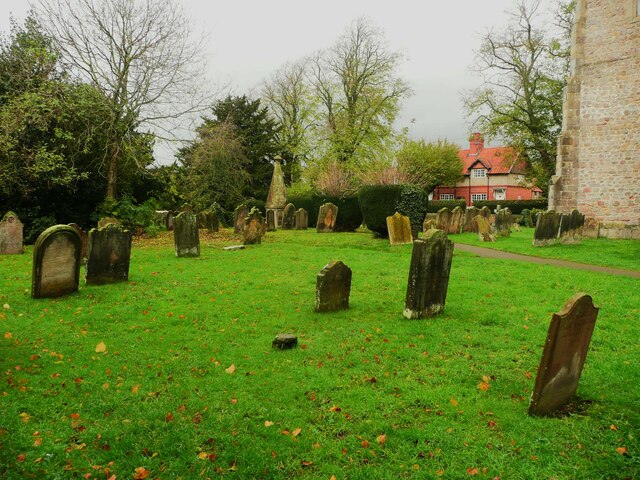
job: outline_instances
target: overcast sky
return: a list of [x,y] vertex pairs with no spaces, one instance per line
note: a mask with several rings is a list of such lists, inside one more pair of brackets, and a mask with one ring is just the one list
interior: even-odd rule
[[[473,51],[478,47],[481,35],[491,28],[498,29],[507,23],[507,10],[513,10],[516,0],[464,0],[450,1],[414,0],[261,0],[182,0],[186,12],[193,20],[195,29],[205,30],[209,34],[208,55],[209,76],[213,82],[230,85],[233,94],[257,94],[261,83],[281,65],[332,45],[339,36],[357,17],[367,17],[372,24],[382,29],[391,50],[403,52],[406,58],[398,74],[412,86],[414,95],[404,101],[397,127],[409,127],[411,137],[429,141],[444,138],[465,146],[471,129],[462,107],[461,95],[464,90],[479,87],[479,81],[469,69],[474,61]],[[29,8],[26,0],[0,2],[0,30],[9,32],[9,14],[21,21]],[[544,5],[552,4],[553,0],[543,0]]]

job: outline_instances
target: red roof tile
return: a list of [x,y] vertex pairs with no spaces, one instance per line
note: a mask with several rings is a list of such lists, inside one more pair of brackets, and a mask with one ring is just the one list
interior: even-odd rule
[[479,153],[472,153],[477,150],[467,149],[460,150],[458,153],[463,162],[463,175],[469,175],[472,168],[486,168],[489,175],[515,173],[521,174],[525,173],[525,162],[519,158],[513,149],[509,147],[491,147],[480,149]]

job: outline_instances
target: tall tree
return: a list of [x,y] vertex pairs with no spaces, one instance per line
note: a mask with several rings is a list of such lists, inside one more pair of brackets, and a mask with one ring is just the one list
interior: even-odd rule
[[321,113],[329,144],[329,156],[341,162],[375,157],[381,152],[387,150],[388,142],[393,133],[392,125],[398,114],[401,100],[410,94],[410,90],[407,84],[397,76],[397,69],[402,59],[401,54],[388,49],[382,32],[368,23],[365,19],[357,19],[330,49],[318,53],[311,59],[309,76],[322,106]]
[[458,154],[460,147],[445,140],[427,143],[423,140],[416,141],[407,140],[397,152],[396,157],[399,171],[404,173],[409,183],[421,186],[428,192],[432,192],[438,185],[455,185],[462,176],[463,163]]
[[201,42],[190,42],[189,24],[177,0],[38,0],[36,12],[56,45],[69,71],[82,81],[89,82],[101,91],[105,97],[108,114],[104,118],[102,128],[108,138],[108,144],[102,156],[107,166],[107,198],[115,198],[119,163],[131,159],[134,163],[138,160],[128,149],[128,138],[139,129],[149,129],[157,136],[168,135],[175,126],[173,121],[202,108],[208,101],[197,89],[194,82],[199,79],[203,63],[200,53]]
[[[475,118],[472,126],[489,136],[499,136],[519,151],[528,162],[530,176],[536,179],[539,186],[545,189],[555,168],[556,144],[562,121],[562,92],[566,83],[567,67],[567,51],[563,43],[542,27],[538,12],[540,5],[539,0],[519,0],[510,22],[504,30],[488,32],[482,39],[480,48],[476,52],[474,69],[481,75],[483,86],[465,95],[464,102],[469,116]],[[571,2],[566,2],[569,8],[564,11],[566,21],[570,22]]]

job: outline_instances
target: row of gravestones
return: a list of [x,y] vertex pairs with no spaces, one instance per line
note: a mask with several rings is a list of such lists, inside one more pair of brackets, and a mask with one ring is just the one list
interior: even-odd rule
[[[282,222],[280,226],[281,230],[306,230],[308,227],[308,212],[302,208],[296,210],[292,203],[288,203],[285,207],[282,213]],[[319,207],[318,217],[315,230],[319,233],[328,233],[333,232],[338,213],[338,207],[331,203],[326,203]],[[249,208],[246,204],[242,204],[235,208],[235,216],[234,229],[235,233],[242,233],[246,225],[245,220],[250,213]],[[266,211],[266,231],[275,231],[277,227],[276,215],[273,210]]]
[[[214,209],[207,209],[200,212],[196,215],[197,223],[199,228],[207,229],[207,232],[214,233],[219,231],[220,221],[218,215]],[[171,211],[167,210],[155,210],[156,222],[162,225],[168,231],[174,230],[175,217]],[[184,205],[181,209],[178,215],[183,212],[186,211],[193,213],[193,208],[188,205]]]
[[[529,414],[540,416],[552,415],[575,396],[599,310],[593,304],[591,297],[585,294],[576,294],[570,299],[562,310],[552,316],[529,407]],[[410,319],[433,317],[444,310],[454,245],[442,230],[430,229],[425,238],[414,241],[403,316]],[[352,270],[341,261],[333,261],[322,269],[316,278],[316,298],[315,311],[326,312],[348,309],[352,275]],[[283,348],[281,341],[294,346],[295,337],[286,336],[274,339],[274,347]]]
[[533,241],[533,246],[545,246],[558,243],[569,244],[575,244],[581,241],[583,229],[585,222],[585,215],[574,209],[568,214],[561,214],[551,210],[542,213],[538,215]]

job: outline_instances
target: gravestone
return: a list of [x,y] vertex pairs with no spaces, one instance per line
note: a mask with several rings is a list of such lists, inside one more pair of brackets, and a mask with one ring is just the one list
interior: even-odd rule
[[487,218],[481,215],[479,215],[474,218],[477,226],[478,236],[478,240],[485,242],[495,242],[496,238],[492,230],[492,228]]
[[510,210],[507,208],[498,210],[495,216],[495,229],[498,236],[505,237],[509,237],[511,232],[511,228],[513,221],[513,217]]
[[332,261],[323,268],[317,275],[316,288],[316,297],[315,312],[328,312],[348,309],[352,275],[352,270],[340,261]]
[[259,209],[253,206],[248,216],[245,219],[245,223],[243,231],[244,245],[253,244],[260,244],[262,239],[263,233],[264,219]]
[[268,209],[266,212],[266,231],[276,231],[276,212],[272,209]]
[[527,209],[523,209],[521,213],[523,220],[524,225],[528,228],[533,228],[534,225],[532,216],[531,211],[532,210]]
[[529,408],[529,415],[549,416],[572,399],[576,392],[587,354],[599,309],[594,306],[591,297],[583,293],[578,293],[571,298],[560,312],[553,314],[542,355]]
[[535,247],[550,245],[556,243],[560,226],[561,215],[551,209],[538,215],[536,226],[534,233],[533,244]]
[[329,233],[333,232],[335,225],[336,220],[338,213],[338,207],[331,203],[325,203],[319,208],[319,212],[316,227],[316,231],[319,233]]
[[433,229],[427,232],[424,239],[414,240],[403,317],[411,319],[415,319],[436,316],[444,310],[454,246],[443,230]]
[[298,343],[297,336],[292,334],[278,334],[272,342],[272,347],[276,349],[283,350],[292,349],[296,347]]
[[172,213],[168,210],[156,210],[154,219],[156,224],[164,227],[168,232],[170,229],[170,217],[171,219],[171,229],[172,227]]
[[81,240],[82,244],[81,258],[83,259],[87,258],[88,235],[77,223],[70,223],[69,226],[73,228],[79,236]]
[[437,228],[437,224],[435,219],[427,217],[426,217],[423,223],[423,233],[426,233],[428,230]]
[[118,226],[121,226],[121,222],[120,220],[113,217],[102,217],[98,222],[98,228],[102,228],[109,224],[114,224]]
[[0,254],[23,254],[23,225],[22,223],[14,212],[9,211],[4,216],[0,222]]
[[578,210],[574,209],[568,215],[564,214],[561,215],[560,228],[559,227],[558,240],[564,244],[576,244],[581,241],[584,222],[585,218],[584,214],[581,214]]
[[283,211],[282,226],[282,230],[290,230],[294,229],[295,225],[295,208],[292,203],[288,203],[285,207]]
[[583,231],[582,236],[586,238],[599,238],[600,223],[598,220],[592,217],[590,217],[585,219],[583,227]]
[[124,230],[112,223],[103,228],[90,230],[89,235],[87,253],[86,275],[85,279],[87,284],[93,284],[97,285],[128,280],[131,251],[132,236],[128,230]]
[[480,215],[488,220],[491,215],[491,211],[485,204],[480,210]]
[[452,211],[450,216],[448,232],[450,234],[457,234],[461,233],[463,227],[464,221],[464,210],[460,206],[456,206]]
[[273,215],[274,224],[276,227],[282,225],[282,218],[283,210],[287,203],[286,190],[282,165],[282,159],[280,155],[277,155],[273,158],[274,162],[274,168],[270,186],[265,204],[265,208],[267,216],[267,224],[269,221],[269,212],[272,211]]
[[451,219],[451,212],[448,208],[444,207],[437,212],[436,223],[438,229],[448,233],[449,227]]
[[463,232],[477,233],[477,223],[473,220],[478,214],[479,216],[480,211],[477,207],[472,206],[465,209],[464,219]]
[[74,292],[78,290],[82,246],[80,238],[74,229],[67,225],[55,225],[42,232],[34,244],[34,250],[32,276],[32,287],[31,294],[33,298],[56,298]]
[[390,246],[409,244],[407,243],[412,243],[413,239],[409,217],[403,215],[396,211],[394,215],[386,217],[386,221],[389,237]]
[[308,227],[308,213],[305,209],[301,208],[295,211],[295,226],[296,230],[306,230]]
[[218,216],[216,212],[212,210],[204,210],[199,212],[197,216],[199,228],[204,228],[210,233],[214,233],[219,231],[219,221]]
[[235,214],[234,231],[236,233],[241,233],[244,227],[244,221],[249,213],[249,209],[247,205],[243,203],[237,206],[235,210]]
[[174,241],[176,257],[196,257],[200,255],[200,247],[198,226],[196,216],[192,213],[184,211],[177,215],[174,220]]

